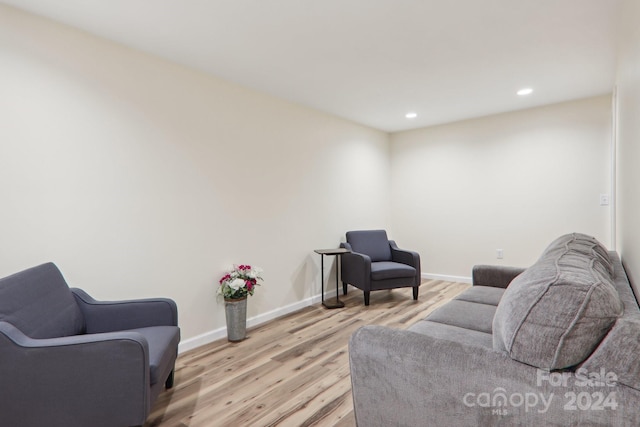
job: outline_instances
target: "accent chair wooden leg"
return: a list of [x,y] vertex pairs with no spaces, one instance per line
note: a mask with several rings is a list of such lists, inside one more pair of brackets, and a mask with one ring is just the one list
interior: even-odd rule
[[417,287],[413,287],[413,300],[418,300],[419,287],[415,286]]
[[170,389],[173,387],[174,383],[174,370],[172,370],[167,379],[165,383],[165,385],[166,389]]
[[343,282],[343,295],[347,295],[347,283],[345,282]]
[[370,291],[364,291],[364,304],[365,306],[369,306],[370,304]]

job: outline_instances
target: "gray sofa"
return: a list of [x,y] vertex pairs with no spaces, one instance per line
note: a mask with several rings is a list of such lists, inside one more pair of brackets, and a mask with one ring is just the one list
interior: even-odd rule
[[80,289],[70,289],[56,266],[50,262],[0,279],[0,376],[2,383],[0,390],[0,426],[22,427],[91,426],[120,427],[143,424],[155,399],[162,390],[173,385],[173,372],[180,335],[177,325],[177,307],[171,299],[156,299],[110,302],[96,301]]
[[355,416],[358,426],[640,426],[640,311],[619,258],[615,252],[609,252],[592,237],[575,233],[560,237],[550,245],[535,264],[527,269],[477,265],[473,270],[473,286],[407,330],[399,330],[378,326],[364,326],[351,337],[349,351]]

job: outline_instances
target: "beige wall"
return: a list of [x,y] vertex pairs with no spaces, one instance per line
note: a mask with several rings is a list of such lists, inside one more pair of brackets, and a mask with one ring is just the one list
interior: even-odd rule
[[[599,196],[610,192],[611,97],[604,96],[400,133],[392,135],[392,222],[399,245],[419,250],[423,259],[423,273],[469,278],[473,265],[482,263],[527,266],[534,262],[548,243],[560,234],[576,231],[594,235],[606,245],[610,245],[610,208],[599,205]],[[496,249],[504,249],[504,259],[496,259]]]
[[620,40],[618,56],[617,91],[617,201],[617,214],[618,245],[625,268],[635,289],[636,296],[640,296],[640,165],[640,28],[637,21],[640,16],[640,3],[634,0],[627,0],[623,4],[620,22]]
[[249,301],[249,317],[261,319],[310,302],[320,291],[319,258],[312,249],[337,246],[349,228],[387,227],[389,219],[389,135],[270,97],[0,5],[0,199],[3,203],[0,212],[0,276],[46,261],[55,261],[72,286],[82,287],[99,299],[165,296],[177,300],[183,336],[186,340],[225,327],[223,304],[215,298],[216,283],[225,268],[234,263],[253,263],[265,269],[265,283]]
[[[218,337],[225,327],[223,305],[215,296],[216,281],[231,263],[254,263],[264,268],[266,282],[249,301],[249,317],[257,322],[309,303],[319,294],[319,259],[313,248],[336,246],[347,229],[385,227],[400,246],[418,250],[423,256],[423,273],[467,278],[474,263],[529,265],[554,236],[575,230],[593,234],[606,244],[611,244],[609,208],[598,206],[598,194],[610,192],[610,100],[607,96],[389,135],[273,98],[0,5],[0,184],[1,276],[41,262],[56,261],[70,283],[102,299],[166,296],[178,301],[183,338],[194,343]],[[625,230],[633,230],[637,209],[623,204],[637,198],[630,184],[635,148],[628,142],[638,137],[631,121],[638,111],[637,72],[620,75],[620,152],[631,156],[620,161],[621,220]],[[630,261],[638,237],[620,238]],[[494,257],[497,248],[504,249],[504,260]]]

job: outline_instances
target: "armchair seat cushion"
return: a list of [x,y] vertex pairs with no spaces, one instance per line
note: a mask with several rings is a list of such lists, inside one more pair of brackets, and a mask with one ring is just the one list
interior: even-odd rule
[[160,381],[164,382],[167,378],[160,378],[160,376],[171,371],[169,367],[173,365],[176,355],[176,350],[180,339],[179,328],[175,326],[155,326],[152,327],[132,329],[129,331],[139,333],[148,341],[149,353],[150,385],[153,385]]
[[383,261],[379,262],[371,262],[371,278],[374,280],[381,280],[405,277],[414,277],[416,274],[416,269],[409,265],[388,261]]

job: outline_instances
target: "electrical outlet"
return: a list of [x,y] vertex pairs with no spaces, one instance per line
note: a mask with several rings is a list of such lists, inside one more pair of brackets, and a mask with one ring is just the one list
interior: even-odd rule
[[607,194],[600,194],[600,206],[608,206],[609,204],[609,195]]
[[497,249],[496,252],[497,255],[497,259],[503,259],[503,249]]

